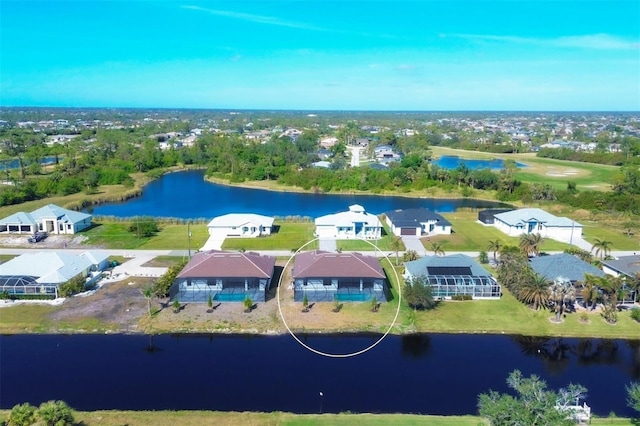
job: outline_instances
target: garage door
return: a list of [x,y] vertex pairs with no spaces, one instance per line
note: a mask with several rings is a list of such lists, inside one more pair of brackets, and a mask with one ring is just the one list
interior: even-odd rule
[[416,234],[416,228],[401,228],[401,235],[410,235],[415,236]]

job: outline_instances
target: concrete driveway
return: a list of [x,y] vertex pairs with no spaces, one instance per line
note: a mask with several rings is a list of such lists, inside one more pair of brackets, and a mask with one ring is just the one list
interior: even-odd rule
[[420,257],[426,255],[426,250],[421,241],[420,242],[420,237],[414,236],[402,236],[401,238],[405,246],[407,251],[412,250],[416,251]]

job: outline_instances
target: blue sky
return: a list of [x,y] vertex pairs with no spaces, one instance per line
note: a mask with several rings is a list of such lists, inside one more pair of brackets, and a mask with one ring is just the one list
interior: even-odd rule
[[0,106],[137,107],[252,109],[359,110],[589,110],[640,111],[640,0],[531,1],[525,0],[369,1],[365,0],[221,1],[185,1],[0,0]]

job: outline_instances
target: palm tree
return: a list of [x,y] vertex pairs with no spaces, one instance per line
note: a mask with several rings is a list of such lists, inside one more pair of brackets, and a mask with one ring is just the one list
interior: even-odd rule
[[442,243],[438,242],[433,242],[430,247],[431,249],[434,253],[434,255],[439,256],[444,256],[445,254],[445,252],[442,247]]
[[150,318],[152,316],[151,307],[151,300],[154,294],[153,287],[149,285],[148,285],[141,290],[142,295],[144,296],[147,301],[148,305],[148,314]]
[[419,259],[419,257],[418,253],[414,250],[410,250],[406,251],[403,257],[404,262],[409,261],[414,261],[418,259]]
[[557,277],[548,289],[550,300],[554,302],[555,317],[555,321],[559,322],[566,303],[573,298],[575,300],[575,291],[570,281],[561,277]]
[[395,252],[396,258],[396,267],[399,263],[399,251],[401,250],[402,246],[402,241],[400,237],[398,236],[394,236],[390,241],[389,245],[391,249]]
[[590,304],[589,309],[591,310],[595,309],[596,303],[600,296],[598,285],[600,281],[600,277],[594,276],[596,275],[586,274],[585,279],[582,290],[582,297],[586,308]]
[[533,249],[533,242],[531,238],[532,234],[524,234],[520,235],[519,247],[526,256],[528,256],[532,253]]
[[600,256],[601,259],[603,259],[609,254],[611,250],[612,242],[605,240],[601,240],[596,238],[594,243],[592,247],[592,251],[595,250],[595,256]]
[[544,242],[545,240],[540,234],[536,233],[532,233],[534,234],[530,234],[530,239],[532,251],[534,256],[538,256],[540,252],[540,247]]
[[540,274],[534,273],[530,280],[529,280],[523,284],[519,292],[519,298],[524,302],[533,306],[534,311],[539,309],[539,308],[547,305],[549,301],[549,288],[547,279]]
[[497,252],[500,251],[503,246],[502,242],[500,240],[496,239],[497,240],[490,240],[488,244],[488,250],[493,251],[493,254],[494,262],[497,262]]

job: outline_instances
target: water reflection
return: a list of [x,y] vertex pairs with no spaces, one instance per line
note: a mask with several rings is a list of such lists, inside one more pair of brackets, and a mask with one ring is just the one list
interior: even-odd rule
[[575,359],[575,365],[587,367],[601,365],[618,367],[622,370],[627,372],[636,380],[640,375],[640,341],[634,340],[625,341],[631,350],[631,355],[629,359],[625,359],[624,351],[620,350],[619,341],[607,339],[579,338],[572,338],[529,336],[511,336],[512,340],[517,344],[520,350],[524,355],[537,358],[541,360],[546,371],[554,376],[560,374],[573,363],[571,359]]
[[429,335],[423,334],[412,334],[408,335],[401,336],[401,349],[403,357],[416,358],[421,358],[428,354],[430,350],[431,346],[431,339]]

